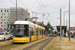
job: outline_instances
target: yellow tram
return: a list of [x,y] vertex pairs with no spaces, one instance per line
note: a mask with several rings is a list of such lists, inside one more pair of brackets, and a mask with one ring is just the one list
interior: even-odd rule
[[13,43],[24,43],[34,41],[40,39],[45,38],[45,32],[44,34],[45,28],[43,27],[28,21],[17,21],[14,23],[14,27],[13,38]]
[[57,36],[57,31],[55,30],[52,31],[52,36]]

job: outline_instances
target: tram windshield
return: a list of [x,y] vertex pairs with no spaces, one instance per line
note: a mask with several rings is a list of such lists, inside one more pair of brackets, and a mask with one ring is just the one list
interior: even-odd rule
[[29,35],[28,32],[28,25],[15,25],[14,28],[14,34],[12,35],[19,37],[28,36]]

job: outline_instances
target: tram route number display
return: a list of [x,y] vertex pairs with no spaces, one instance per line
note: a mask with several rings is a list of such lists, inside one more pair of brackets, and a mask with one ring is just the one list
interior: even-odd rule
[[16,25],[16,27],[24,27],[24,25]]

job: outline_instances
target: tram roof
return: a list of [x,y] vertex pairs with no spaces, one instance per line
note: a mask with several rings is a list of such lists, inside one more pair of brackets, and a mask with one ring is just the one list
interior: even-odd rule
[[40,27],[44,29],[45,29],[45,28],[39,25],[35,24],[35,26]]
[[39,27],[39,25],[35,24],[33,24],[37,27]]
[[34,23],[27,21],[15,21],[14,25],[15,24],[30,24],[34,25]]
[[34,24],[35,26],[45,29],[44,27],[40,26],[41,25]]
[[14,24],[29,24],[34,25],[38,27],[39,27],[46,29],[43,27],[38,25],[28,21],[15,21]]

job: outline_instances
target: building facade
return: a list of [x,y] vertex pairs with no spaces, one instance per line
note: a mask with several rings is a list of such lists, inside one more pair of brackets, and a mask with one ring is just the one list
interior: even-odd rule
[[[0,29],[5,30],[7,29],[8,24],[13,24],[16,20],[16,8],[12,8],[12,7],[8,9],[3,8],[1,9],[0,10]],[[33,21],[32,18],[28,17],[30,16],[30,13],[26,10],[22,8],[17,8],[17,22],[18,20],[25,21],[26,20],[32,22]],[[9,29],[10,29],[10,28],[9,27]]]
[[9,21],[10,9],[0,9],[0,29],[4,29],[2,30],[6,29],[5,30],[7,29],[7,25],[9,22]]
[[[9,21],[10,21],[10,24],[13,24],[14,22],[19,20],[20,21],[21,20],[21,21],[24,21],[27,20],[32,22],[32,19],[28,17],[30,16],[30,13],[28,13],[29,12],[22,8],[17,8],[17,17],[16,17],[16,8],[10,8],[10,20]],[[17,19],[16,19],[17,18]]]
[[75,31],[75,27],[70,27],[70,32],[74,33]]

